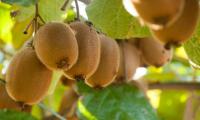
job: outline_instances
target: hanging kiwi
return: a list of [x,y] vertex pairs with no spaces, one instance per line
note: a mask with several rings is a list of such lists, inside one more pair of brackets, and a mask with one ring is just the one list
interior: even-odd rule
[[96,70],[98,66],[100,58],[100,41],[98,37],[97,32],[91,27],[86,24],[86,23],[78,21],[77,21],[70,23],[70,27],[77,33],[75,34],[78,44],[79,54],[77,62],[73,66],[73,67],[66,71],[65,70],[65,75],[70,78],[73,79],[88,79]]
[[98,67],[94,74],[88,79],[86,79],[86,84],[87,84],[92,87],[105,87],[111,83],[113,82],[113,81],[116,77],[119,67],[120,59],[120,55],[119,48],[115,40],[114,40],[110,38],[105,36],[106,35],[101,34],[99,36],[101,43],[101,51],[100,62]]
[[34,50],[30,47],[26,47],[26,48],[21,49],[12,59],[7,71],[6,76],[6,89],[9,95],[12,99],[16,101],[24,104],[31,105],[35,104],[39,102],[43,99],[47,92],[51,82],[52,72],[43,65],[38,59]]
[[76,40],[75,35],[73,31],[70,27],[69,25],[63,23],[55,22],[50,22],[52,23],[48,23],[41,27],[36,34],[34,40],[34,45],[36,53],[38,57],[41,61],[47,67],[52,70],[66,70],[70,68],[76,63],[78,56],[78,45]]
[[75,110],[74,105],[75,107],[79,97],[78,95],[74,90],[73,88],[69,88],[64,94],[62,99],[61,102],[59,109],[59,114],[63,116],[65,116],[69,119],[75,117]]
[[149,26],[153,29],[161,29],[165,27],[167,27],[173,24],[180,16],[183,11],[183,9],[185,5],[185,0],[175,0],[177,1],[171,0],[131,0],[134,7],[133,7],[137,12],[138,13],[140,18]]
[[5,88],[5,85],[1,84],[0,85],[0,109],[8,109],[21,110],[21,106],[16,102],[10,98]]
[[145,63],[147,65],[152,65],[157,67],[161,67],[162,66],[168,62],[172,59],[172,53],[173,55],[172,49],[166,49],[163,44],[159,41],[156,40],[152,38],[142,38],[141,40],[140,38],[139,45],[140,49],[142,53],[141,58],[144,64]]
[[[190,35],[191,36],[195,29],[197,25],[199,14],[199,5],[198,0],[185,0],[185,6],[183,11],[181,15],[171,26],[158,30],[152,30],[152,32],[155,38],[161,41],[167,45],[164,45],[168,48],[172,45],[179,45],[189,39]],[[175,3],[177,2],[172,2]],[[160,6],[163,7],[165,6]]]
[[76,81],[72,80],[68,78],[64,75],[63,74],[60,78],[60,82],[61,81],[63,85],[71,87],[76,84]]
[[127,80],[131,80],[133,76],[136,71],[136,70],[140,65],[140,54],[138,49],[133,45],[127,42],[123,41],[119,43],[120,45],[120,65],[116,80],[119,81],[123,81],[127,79]]

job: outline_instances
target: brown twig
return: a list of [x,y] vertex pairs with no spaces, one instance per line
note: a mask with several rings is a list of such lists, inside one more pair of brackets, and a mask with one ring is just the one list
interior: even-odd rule
[[37,32],[38,28],[38,22],[37,18],[39,14],[38,11],[38,1],[36,1],[35,8],[35,15],[34,24],[34,28],[35,34]]
[[40,16],[38,8],[38,0],[37,0],[35,6],[35,16],[26,27],[23,33],[25,34],[29,33],[27,32],[30,27],[30,26],[34,24],[34,32],[36,33],[38,29],[38,17],[40,19],[42,23],[45,23],[44,19]]
[[0,78],[0,84],[4,84],[5,86],[6,82],[4,79]]
[[184,82],[170,83],[160,83],[156,82],[158,83],[149,83],[149,89],[162,89],[160,90],[168,89],[183,90],[200,90],[200,83],[196,82]]
[[26,27],[23,33],[26,34],[27,34],[30,27],[34,22],[34,19],[32,19],[28,25]]
[[42,23],[45,24],[45,22],[43,18],[42,18],[40,14],[38,14],[38,16]]
[[61,8],[62,11],[65,11],[66,9],[66,7],[69,2],[69,0],[66,0]]
[[80,16],[79,9],[78,0],[73,0],[75,1],[76,11],[77,15],[76,13],[77,17],[77,18],[75,19],[80,20]]
[[122,52],[122,57],[123,61],[122,59],[123,63],[122,62],[123,66],[123,70],[125,78],[125,81],[128,81],[127,70],[126,66],[127,68],[126,63],[125,49],[125,45],[123,44],[125,44],[123,40],[121,43],[120,41],[120,44]]

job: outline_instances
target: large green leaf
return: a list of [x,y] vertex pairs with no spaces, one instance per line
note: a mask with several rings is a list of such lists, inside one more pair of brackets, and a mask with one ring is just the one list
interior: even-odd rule
[[30,22],[33,19],[34,15],[34,6],[25,7],[21,6],[15,6],[14,5],[15,9],[19,10],[19,14],[14,18],[15,23],[12,30],[12,44],[15,49],[17,49],[21,48],[21,47],[24,43],[26,41],[31,38],[33,31],[33,25],[28,29],[27,34],[25,34],[23,33],[26,27]]
[[103,32],[114,38],[122,39],[126,38],[137,37],[141,37],[150,36],[150,33],[148,28],[146,27],[141,27],[141,26],[136,18],[132,16],[127,12],[123,6],[122,1],[123,0],[93,0],[91,4],[87,7],[86,11],[89,19],[95,26]]
[[187,41],[184,45],[184,50],[185,48],[186,53],[191,61],[195,64],[199,66],[200,66],[200,21],[199,24],[194,34],[191,39]]
[[117,85],[112,85],[103,89],[97,89],[95,90],[79,84],[79,88],[81,87],[85,87],[86,89],[81,88],[81,92],[85,92],[83,94],[83,98],[79,100],[78,105],[78,115],[81,120],[156,120],[158,119],[154,110],[151,106],[148,101],[143,94],[143,93],[133,86],[125,84]]
[[12,38],[11,31],[13,24],[13,22],[10,15],[11,7],[10,5],[0,2],[0,40],[2,40],[7,43],[11,42]]
[[66,16],[66,11],[61,11],[60,9],[63,4],[65,0],[40,0],[39,3],[39,12],[42,17],[43,18],[45,22],[56,21],[62,21],[66,18],[67,14]]
[[36,0],[2,0],[2,2],[3,2],[11,4],[16,4],[24,6],[28,6],[34,4],[35,4]]
[[20,112],[8,110],[4,109],[5,110],[0,110],[0,120],[37,120],[29,114],[27,113]]

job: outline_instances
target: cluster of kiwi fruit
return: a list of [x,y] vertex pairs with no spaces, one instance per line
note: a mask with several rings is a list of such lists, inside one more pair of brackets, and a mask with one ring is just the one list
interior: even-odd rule
[[63,101],[66,102],[66,99],[70,99],[68,105],[60,105],[67,108],[60,108],[60,113],[63,114],[63,111],[68,111],[67,118],[76,118],[73,113],[72,105],[80,97],[74,90],[74,86],[76,85],[76,81],[83,79],[88,86],[96,88],[102,88],[114,83],[120,83],[123,81],[127,82],[132,79],[138,67],[143,66],[151,65],[159,67],[171,60],[172,56],[172,49],[166,49],[164,44],[152,38],[135,38],[127,40],[115,40],[102,33],[97,32],[93,26],[87,22],[77,20],[70,23],[54,22],[50,22],[40,27],[34,36],[32,40],[27,42],[14,56],[11,61],[6,74],[6,84],[0,89],[5,95],[0,96],[2,101],[0,105],[1,108],[12,108],[17,110],[24,107],[26,105],[30,106],[38,103],[45,97],[50,86],[53,71],[62,71],[63,75],[61,78],[62,83],[70,87],[70,90],[65,94],[67,94]]
[[[137,11],[135,12],[138,14],[138,18],[149,27],[154,37],[164,43],[166,48],[168,48],[172,46],[175,46],[180,45],[191,37],[197,25],[199,16],[199,1],[197,0],[175,0],[177,1],[171,0],[150,0],[152,1],[146,0],[123,0],[125,4],[124,5],[126,9],[129,9],[128,11],[131,12]],[[131,8],[129,4],[129,8],[127,6],[128,3],[131,3]]]

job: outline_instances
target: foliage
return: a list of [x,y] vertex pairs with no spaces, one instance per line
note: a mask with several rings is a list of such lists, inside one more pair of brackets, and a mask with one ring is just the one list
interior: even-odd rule
[[[120,85],[112,85],[102,90],[100,89],[94,90],[85,85],[81,85],[85,83],[82,82],[80,84],[79,82],[79,87],[83,93],[84,97],[78,102],[78,112],[81,119],[86,120],[114,120],[118,119],[123,120],[156,120],[158,119],[156,115],[154,110],[148,102],[143,93],[135,87],[126,84]],[[84,89],[82,88],[87,87]]]
[[0,110],[0,119],[5,120],[37,120],[29,114],[28,113],[24,113],[10,110],[5,110],[7,109],[3,110]]
[[[141,91],[134,87],[124,84],[120,86],[116,85],[112,85],[102,90],[89,88],[82,82],[78,82],[78,92],[84,96],[79,99],[77,113],[81,120],[134,120],[182,120],[183,118],[185,106],[189,93],[188,91],[172,90],[174,91],[164,90],[153,91],[153,93],[148,96],[150,100],[155,102],[150,104]],[[0,3],[0,61],[0,66],[1,70],[0,77],[3,77],[8,64],[11,58],[12,57],[4,52],[7,52],[13,54],[19,50],[27,40],[32,39],[34,31],[34,26],[30,26],[27,34],[23,34],[25,29],[35,15],[35,5],[36,0],[3,0]],[[115,39],[129,39],[135,37],[147,37],[152,36],[148,27],[141,25],[140,21],[135,17],[131,16],[124,8],[121,0],[94,0],[87,6],[86,10],[88,21],[91,21],[96,29]],[[199,41],[200,33],[200,23],[193,35],[183,46],[174,50],[174,55],[179,58],[187,61],[185,62],[175,58],[168,64],[163,67],[158,68],[152,67],[145,68],[147,72],[144,77],[149,82],[159,82],[163,83],[170,82],[191,82],[195,79],[198,83],[200,80],[200,70],[195,70],[190,66],[189,61],[196,67],[199,68],[200,64],[200,45]],[[59,10],[65,1],[66,0],[39,0],[39,14],[46,23],[54,21],[69,22],[75,19],[76,13],[71,4],[73,0],[70,1],[65,11]],[[44,99],[43,103],[48,106],[54,111],[58,111],[61,99],[64,93],[69,88],[64,86],[59,82],[60,72],[55,72],[52,81],[47,97]],[[35,120],[35,118],[42,119],[43,115],[49,115],[49,113],[43,110],[34,104],[32,113],[33,117],[30,114],[7,110],[0,110],[0,119],[7,120]],[[200,106],[195,115],[195,120],[200,120]],[[18,11],[16,16],[11,16],[10,13],[14,11]],[[39,24],[43,25],[42,21],[40,19]],[[154,109],[156,109],[158,114],[157,115]],[[80,17],[83,19],[86,17]],[[158,106],[154,106],[155,103]]]

